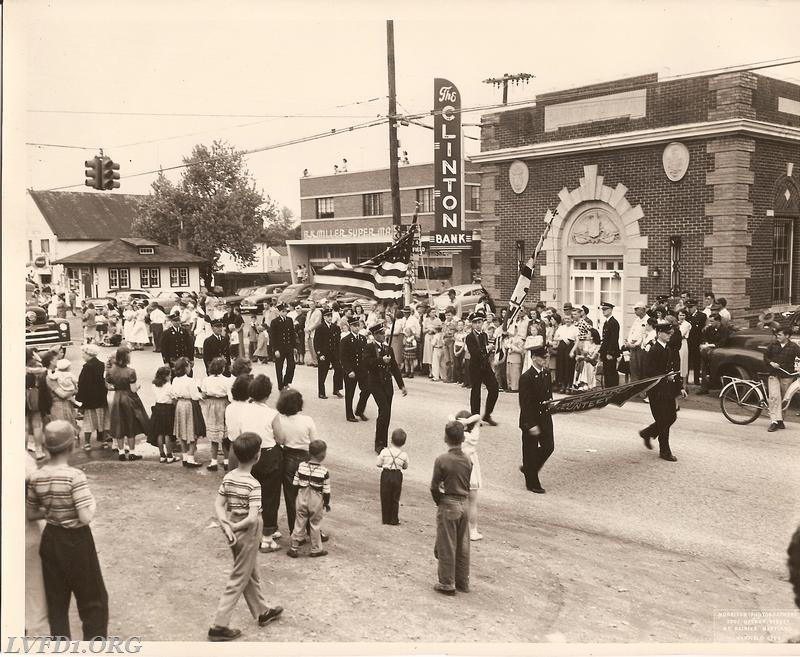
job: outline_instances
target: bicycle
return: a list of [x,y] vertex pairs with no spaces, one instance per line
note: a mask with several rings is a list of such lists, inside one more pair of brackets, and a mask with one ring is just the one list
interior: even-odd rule
[[[762,413],[769,408],[768,401],[769,397],[765,383],[767,377],[765,373],[758,381],[748,380],[730,376],[722,376],[723,386],[719,396],[722,413],[731,422],[738,425],[746,425],[755,421]],[[800,372],[790,372],[779,370],[795,379],[786,392],[782,401],[782,409],[786,411],[795,393],[800,392]]]

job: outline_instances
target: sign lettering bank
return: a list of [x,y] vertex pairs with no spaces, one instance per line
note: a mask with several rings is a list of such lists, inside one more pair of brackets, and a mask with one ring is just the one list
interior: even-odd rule
[[441,250],[451,250],[458,251],[471,246],[471,231],[465,231],[463,206],[464,192],[464,166],[461,117],[461,96],[456,86],[448,80],[436,77],[434,84],[434,208],[435,227],[431,235],[431,244]]
[[343,238],[385,237],[391,238],[392,234],[391,226],[383,227],[364,227],[352,228],[318,229],[315,230],[303,229],[302,234],[302,239],[320,239]]

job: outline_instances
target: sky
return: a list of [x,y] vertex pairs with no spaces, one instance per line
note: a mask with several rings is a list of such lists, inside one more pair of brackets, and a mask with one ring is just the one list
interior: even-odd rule
[[[539,93],[651,72],[663,77],[800,55],[800,12],[795,1],[725,2],[429,2],[299,2],[287,4],[237,0],[210,3],[169,0],[126,2],[10,0],[4,4],[4,40],[15,56],[8,62],[5,99],[18,111],[13,138],[25,163],[24,174],[14,178],[17,189],[49,189],[72,185],[73,191],[84,191],[83,162],[101,149],[121,166],[121,193],[147,193],[156,174],[133,175],[179,164],[195,144],[222,138],[243,151],[363,123],[387,113],[386,19],[394,19],[398,110],[423,113],[431,109],[434,77],[447,77],[459,87],[466,107],[500,103],[501,91],[481,81],[505,73],[532,73],[531,83],[509,89],[509,101],[532,99]],[[333,166],[346,157],[350,171],[388,166],[388,127],[383,125],[246,156],[248,168],[264,192],[299,215],[299,178],[306,167],[312,175],[333,173]],[[432,131],[411,125],[400,128],[399,139],[412,164],[433,160]],[[760,73],[800,83],[800,64],[764,70]],[[465,134],[478,138],[481,111],[464,114]],[[466,154],[479,151],[479,141],[465,139]],[[29,146],[25,142],[78,147]]]

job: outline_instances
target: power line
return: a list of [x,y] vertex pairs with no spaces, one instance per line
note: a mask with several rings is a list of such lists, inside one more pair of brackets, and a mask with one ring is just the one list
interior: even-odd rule
[[[388,122],[387,118],[383,117],[373,121],[340,129],[333,128],[329,131],[252,149],[235,151],[236,155],[244,156],[276,149],[333,136],[340,134],[377,126]],[[185,168],[196,164],[209,163],[228,156],[226,155],[191,161],[176,165],[130,174],[123,177],[125,179]],[[84,186],[81,183],[50,188],[43,191],[55,191]]]
[[225,114],[209,113],[145,112],[105,111],[83,110],[27,110],[31,113],[77,115],[133,116],[150,117],[217,118],[263,118],[267,119],[308,118],[370,118],[374,115],[347,115],[315,114]]
[[84,146],[69,145],[55,144],[46,143],[30,142],[26,142],[25,145],[39,147],[62,148],[66,149],[87,150],[96,150],[99,148],[95,146],[92,147]]

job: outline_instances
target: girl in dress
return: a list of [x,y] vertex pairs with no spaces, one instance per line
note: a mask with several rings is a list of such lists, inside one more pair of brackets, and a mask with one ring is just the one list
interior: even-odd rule
[[126,306],[122,314],[123,321],[122,324],[122,337],[124,341],[132,344],[132,334],[135,317],[135,311],[133,307],[133,303]]
[[441,321],[435,308],[431,308],[423,321],[423,333],[424,337],[423,350],[423,369],[429,378],[433,378],[432,372],[433,354],[433,342],[436,332],[435,328],[438,324],[441,328]]
[[462,452],[469,457],[472,463],[472,470],[470,478],[469,503],[469,517],[470,541],[477,541],[484,537],[478,532],[478,492],[482,485],[481,471],[477,451],[479,437],[481,414],[471,415],[469,411],[463,410],[457,413],[454,419],[460,422],[464,428],[464,441],[462,445]]
[[121,346],[116,352],[111,365],[106,372],[105,380],[114,392],[109,411],[111,434],[117,441],[119,461],[134,461],[141,460],[142,456],[133,453],[135,446],[135,437],[140,433],[149,434],[149,419],[137,393],[139,387],[135,370],[129,366],[130,362],[130,349]]
[[203,396],[202,409],[207,436],[210,442],[211,461],[207,467],[208,471],[217,471],[218,467],[217,457],[220,445],[226,436],[225,411],[230,401],[231,387],[233,382],[232,378],[223,374],[226,367],[226,360],[222,357],[215,357],[209,365],[208,374],[200,387]]
[[175,398],[170,380],[171,376],[171,370],[169,366],[161,366],[156,372],[152,385],[155,403],[152,409],[151,436],[159,450],[160,455],[159,462],[169,464],[177,461],[173,453],[174,435]]
[[519,380],[521,375],[525,352],[525,339],[520,333],[520,327],[528,325],[521,322],[514,326],[510,327],[509,332],[507,360],[507,379],[509,392],[517,392],[519,388]]
[[574,389],[583,391],[590,390],[597,386],[596,377],[596,369],[599,358],[599,352],[601,340],[599,333],[596,329],[592,328],[589,332],[590,340],[580,341],[576,359],[576,372],[574,384]]
[[268,330],[262,323],[256,326],[257,335],[256,348],[253,354],[253,362],[268,363],[269,351]]
[[199,402],[201,395],[196,382],[189,374],[191,368],[187,358],[181,357],[176,360],[174,368],[175,377],[172,382],[173,393],[176,401],[173,433],[181,443],[184,467],[193,468],[201,467],[195,458],[198,437],[193,402]]
[[688,348],[688,338],[692,325],[687,319],[687,314],[685,310],[681,310],[677,313],[678,325],[678,329],[682,337],[681,345],[679,349],[680,365],[680,374],[684,383],[688,380],[689,359]]

